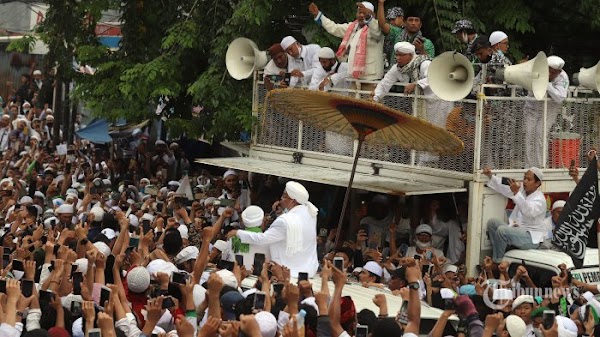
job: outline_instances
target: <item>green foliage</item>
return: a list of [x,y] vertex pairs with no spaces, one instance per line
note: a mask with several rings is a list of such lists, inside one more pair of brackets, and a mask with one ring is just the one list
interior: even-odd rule
[[22,39],[16,40],[11,41],[7,47],[6,51],[15,51],[23,53],[26,52],[35,45],[35,44],[37,40],[34,36],[27,35],[29,36],[24,36]]
[[[49,0],[50,9],[45,20],[36,33],[52,50],[46,58],[51,65],[57,62],[65,67],[64,79],[76,78],[75,96],[86,102],[96,115],[114,119],[125,117],[132,121],[155,117],[154,111],[160,97],[169,97],[169,108],[176,112],[165,121],[172,134],[202,135],[217,140],[228,138],[234,141],[241,130],[251,130],[255,121],[252,115],[252,79],[237,81],[228,76],[225,66],[225,56],[229,43],[239,37],[247,37],[256,42],[261,51],[291,34],[304,43],[315,43],[337,49],[340,41],[315,24],[308,10],[309,0],[177,0],[164,1],[146,0]],[[470,19],[479,33],[488,34],[494,30],[503,30],[510,36],[510,56],[516,61],[526,54],[534,55],[537,50],[565,52],[568,48],[552,37],[561,33],[567,41],[581,29],[600,29],[600,10],[596,0],[581,0],[578,7],[567,0],[556,0],[551,7],[545,2],[510,0],[489,2],[474,0],[386,0],[385,6],[415,7],[422,12],[424,35],[434,41],[438,52],[458,48],[458,42],[451,32],[455,21],[464,18]],[[106,8],[120,9],[123,37],[120,49],[114,52],[98,45],[93,35],[93,26],[100,17],[99,13]],[[356,14],[356,0],[320,0],[315,3],[325,15],[338,23],[353,21]],[[97,68],[94,76],[77,75],[69,71],[73,55],[81,63]],[[26,39],[11,44],[12,48],[24,48],[33,40]],[[192,116],[192,106],[205,107],[198,116]],[[85,17],[92,19],[86,24]]]

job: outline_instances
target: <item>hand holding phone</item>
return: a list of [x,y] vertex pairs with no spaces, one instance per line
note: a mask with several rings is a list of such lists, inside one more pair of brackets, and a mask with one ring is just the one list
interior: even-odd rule
[[552,310],[544,310],[543,313],[543,321],[542,323],[545,330],[551,329],[554,324],[555,318],[555,312]]

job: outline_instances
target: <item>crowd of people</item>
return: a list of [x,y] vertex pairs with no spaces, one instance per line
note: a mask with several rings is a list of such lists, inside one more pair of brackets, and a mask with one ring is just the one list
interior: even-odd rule
[[[0,336],[103,337],[217,337],[316,337],[452,336],[571,337],[596,334],[600,310],[600,303],[594,298],[600,287],[574,278],[565,265],[556,266],[561,274],[542,277],[528,265],[512,265],[502,259],[507,247],[552,249],[551,238],[565,201],[555,200],[547,218],[546,201],[539,188],[544,178],[540,168],[527,169],[522,182],[500,178],[485,168],[489,187],[511,199],[516,204],[507,224],[503,219],[492,219],[486,226],[493,247],[492,256],[485,258],[477,271],[466,270],[466,251],[468,208],[466,197],[444,196],[401,198],[371,193],[351,218],[356,221],[340,232],[323,223],[323,205],[313,205],[315,198],[306,184],[277,177],[231,170],[216,175],[192,167],[179,143],[151,140],[147,130],[136,129],[118,151],[77,140],[72,144],[54,143],[52,111],[35,95],[38,73],[34,71],[35,86],[27,78],[7,103],[0,122],[0,243],[3,255],[0,282]],[[397,7],[384,11],[385,0],[379,0],[377,12],[371,2],[358,3],[356,22],[336,24],[311,3],[309,10],[316,22],[333,35],[344,38],[338,49],[298,43],[292,36],[269,48],[272,60],[264,70],[267,85],[291,86],[306,85],[315,90],[357,86],[347,79],[382,80],[377,86],[362,85],[361,90],[373,90],[375,100],[381,100],[396,80],[406,81],[405,92],[413,92],[417,86],[427,91],[427,66],[436,53],[432,41],[422,36],[420,16]],[[508,62],[505,55],[509,37],[498,31],[488,37],[478,36],[468,20],[459,20],[453,32],[465,44],[467,57],[485,62]],[[548,91],[554,100],[554,77],[563,79],[561,59],[552,59]],[[376,311],[347,294],[373,291]],[[422,308],[440,308],[433,326],[423,324]],[[398,312],[388,312],[389,302],[402,303]],[[540,289],[540,296],[520,293],[523,289]],[[578,179],[577,168],[571,167],[572,178]],[[446,124],[446,117],[437,118],[436,124]]]
[[[434,336],[454,335],[571,336],[594,333],[600,305],[594,298],[599,288],[576,280],[565,267],[547,284],[535,284],[539,278],[530,277],[527,266],[510,267],[497,252],[508,244],[519,246],[519,240],[500,243],[506,236],[497,234],[493,256],[485,258],[477,278],[469,278],[465,265],[466,200],[459,198],[456,207],[449,207],[454,201],[436,197],[405,200],[374,194],[356,214],[360,221],[354,234],[340,233],[319,223],[319,211],[304,184],[271,176],[229,170],[215,177],[208,170],[193,171],[178,144],[149,140],[145,131],[136,130],[130,139],[131,145],[118,159],[106,149],[80,141],[68,146],[62,155],[54,148],[31,138],[21,154],[9,147],[0,161],[4,179],[0,180],[1,243],[3,252],[3,266],[0,282],[0,336],[21,336],[236,336],[240,334],[265,337],[429,335]],[[513,229],[533,233],[528,225],[529,202],[537,202],[539,172],[533,169],[527,171],[522,188],[516,180],[509,183],[517,208]],[[349,288],[373,290],[377,312],[343,294]],[[423,327],[421,313],[423,305],[443,309],[433,327]],[[525,287],[556,290],[539,298],[528,295],[513,297],[511,292]],[[398,312],[387,312],[390,300],[404,303]],[[551,311],[557,318],[548,324],[541,317]],[[336,235],[345,236],[339,247],[334,245]],[[495,222],[489,226],[499,229],[509,226]],[[321,280],[319,290],[311,286],[315,279]],[[491,176],[491,188],[498,178]]]

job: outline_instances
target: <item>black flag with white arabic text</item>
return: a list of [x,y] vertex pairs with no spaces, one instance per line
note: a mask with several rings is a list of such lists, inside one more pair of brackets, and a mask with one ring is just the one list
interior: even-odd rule
[[568,199],[561,213],[553,236],[552,243],[563,250],[572,257],[574,265],[578,268],[582,268],[590,230],[596,230],[596,224],[600,214],[600,198],[598,192],[598,176],[597,159],[594,157],[589,163],[585,173]]

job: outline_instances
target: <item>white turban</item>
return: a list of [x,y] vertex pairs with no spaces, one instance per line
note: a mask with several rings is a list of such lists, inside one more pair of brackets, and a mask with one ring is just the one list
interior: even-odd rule
[[322,47],[324,48],[321,48],[318,54],[318,58],[330,59],[334,59],[336,57],[335,53],[331,48],[327,47]]
[[297,42],[297,41],[294,37],[290,36],[285,36],[280,43],[281,47],[285,50],[284,51],[288,48],[293,44]]
[[370,2],[366,1],[361,2],[362,5],[370,10],[374,12],[374,5]]
[[547,59],[549,67],[558,70],[562,70],[563,66],[564,68],[565,61],[561,58],[557,56],[549,56]]
[[543,173],[540,168],[534,167],[529,168],[529,170],[541,181],[543,181]]
[[503,40],[508,38],[508,35],[505,33],[501,31],[495,31],[490,34],[489,41],[492,46],[496,44],[497,44]]
[[242,213],[242,219],[246,228],[253,227],[257,227],[261,226],[264,218],[264,211],[260,207],[252,205],[246,208]]
[[[309,202],[309,194],[305,187],[299,183],[294,181],[288,181],[286,185],[285,191],[290,198],[302,205],[306,206],[310,215],[314,218],[317,216],[318,210],[313,204]],[[293,221],[288,223],[286,235],[286,252],[289,257],[299,252],[302,247],[304,247],[301,224]]]
[[307,206],[309,208],[309,212],[311,216],[316,217],[318,210],[313,204],[309,202],[309,194],[305,187],[299,183],[294,181],[290,181],[286,183],[286,187],[285,191],[291,199],[293,199],[299,203],[299,204]]
[[399,42],[394,45],[394,51],[399,53],[408,54],[415,54],[415,50],[416,50],[414,45],[408,42]]
[[234,170],[230,169],[226,171],[223,175],[223,179],[224,179],[231,175],[238,176],[237,172]]
[[558,336],[561,337],[576,337],[578,334],[578,330],[577,326],[574,321],[566,317],[561,316],[557,316],[556,318],[558,329]]

